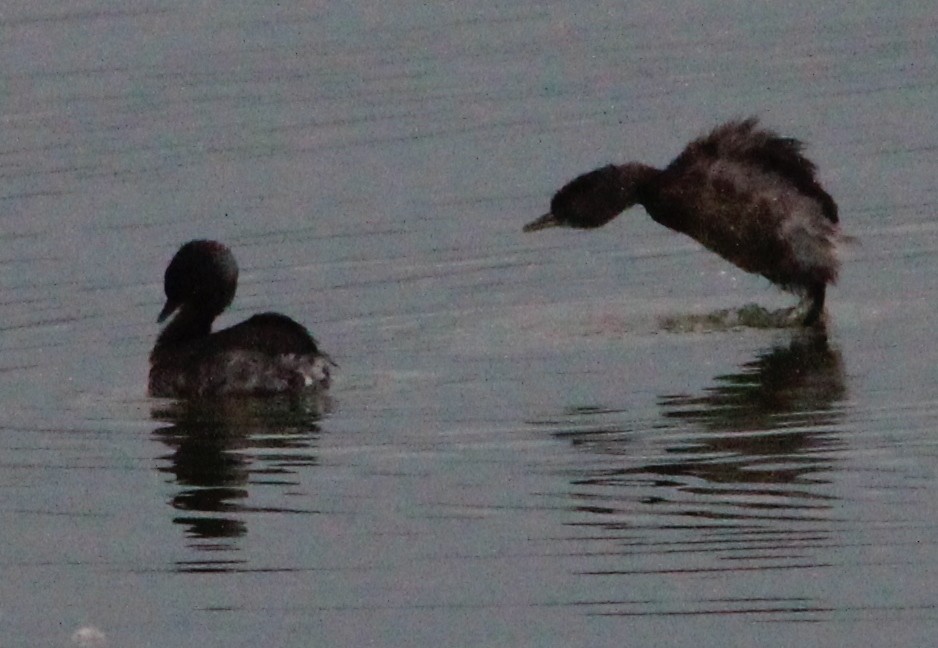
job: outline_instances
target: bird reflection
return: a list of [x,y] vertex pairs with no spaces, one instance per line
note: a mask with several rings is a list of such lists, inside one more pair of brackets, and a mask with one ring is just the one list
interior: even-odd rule
[[[324,409],[328,407],[327,397],[318,394],[314,399],[285,398],[281,399],[216,399],[209,401],[178,401],[153,410],[153,419],[171,424],[153,433],[172,451],[163,458],[160,471],[173,475],[178,490],[168,503],[178,512],[173,522],[184,527],[192,548],[209,551],[236,549],[235,540],[247,533],[246,514],[260,510],[257,506],[248,506],[249,490],[267,484],[290,483],[289,475],[297,465],[313,465],[318,461],[312,451],[320,431],[318,424]],[[227,563],[199,561],[185,564],[184,569],[210,569]]]
[[[593,523],[610,528],[629,524],[620,516],[634,506],[655,505],[662,526],[673,524],[673,516],[703,520],[722,520],[721,524],[746,524],[769,514],[778,517],[783,509],[803,520],[831,507],[823,486],[835,462],[833,453],[841,443],[835,427],[843,414],[838,404],[845,399],[844,368],[839,352],[831,349],[824,333],[809,331],[794,335],[789,342],[767,348],[732,374],[716,376],[714,385],[700,395],[674,394],[658,397],[660,414],[656,421],[610,422],[588,427],[580,425],[557,435],[609,461],[598,460],[581,470],[573,483],[577,510],[600,515]],[[577,410],[571,418],[594,420],[620,419],[627,413],[610,410]]]
[[674,395],[661,398],[666,417],[682,419],[715,430],[744,430],[764,427],[775,428],[788,426],[794,423],[820,425],[830,422],[836,418],[831,406],[841,400],[845,393],[842,361],[838,352],[831,350],[824,335],[805,334],[796,336],[787,347],[774,347],[762,352],[753,360],[744,364],[739,372],[716,377],[717,386],[708,389],[703,396]]
[[[633,579],[665,574],[669,583],[684,576],[712,579],[715,595],[706,588],[695,598],[670,598],[668,593],[640,600],[614,594],[602,600],[602,615],[660,614],[662,610],[720,610],[725,613],[780,615],[824,614],[825,602],[774,589],[773,580],[780,570],[820,570],[829,559],[831,549],[841,546],[836,524],[837,496],[829,484],[836,472],[836,457],[843,444],[839,428],[847,392],[842,358],[822,333],[809,330],[764,350],[730,374],[715,376],[713,385],[699,394],[670,394],[657,398],[657,413],[637,420],[625,410],[594,409],[570,412],[570,419],[597,422],[594,426],[579,425],[559,434],[582,450],[567,493],[576,549],[587,563],[577,574],[619,591],[627,591]],[[759,595],[726,599],[719,585],[728,575],[744,573]],[[619,588],[617,577],[630,579]]]
[[792,483],[829,467],[830,460],[819,453],[835,443],[827,430],[840,419],[841,411],[836,405],[845,397],[843,364],[839,353],[829,348],[826,335],[810,332],[795,336],[788,346],[773,347],[742,366],[739,372],[715,377],[716,384],[698,397],[684,394],[663,396],[660,400],[664,419],[686,423],[716,434],[699,435],[686,446],[669,448],[667,453],[679,458],[653,467],[658,474],[691,474],[715,482],[755,483],[759,482]]

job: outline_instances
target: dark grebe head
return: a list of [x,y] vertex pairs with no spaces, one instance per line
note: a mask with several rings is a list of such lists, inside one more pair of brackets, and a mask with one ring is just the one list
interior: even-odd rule
[[549,213],[524,226],[523,232],[531,232],[550,227],[561,226],[586,229],[601,227],[621,213],[638,202],[642,184],[650,178],[654,170],[642,164],[632,163],[619,166],[608,165],[579,176],[562,187],[552,198]]
[[238,276],[238,267],[233,255],[227,247],[219,242],[207,240],[193,240],[183,245],[175,254],[165,272],[164,279],[164,289],[167,299],[157,321],[161,322],[178,309],[195,309],[207,316],[214,317],[221,313],[232,301],[236,292]]

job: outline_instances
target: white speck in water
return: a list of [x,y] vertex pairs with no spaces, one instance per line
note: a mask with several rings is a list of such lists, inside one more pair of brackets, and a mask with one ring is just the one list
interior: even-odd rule
[[100,630],[92,626],[86,626],[78,629],[72,634],[71,639],[72,644],[81,648],[107,648],[107,639],[105,634]]

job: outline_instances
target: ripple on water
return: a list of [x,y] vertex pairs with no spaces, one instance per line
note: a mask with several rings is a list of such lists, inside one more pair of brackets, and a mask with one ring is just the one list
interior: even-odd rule
[[[651,615],[758,612],[773,616],[818,614],[824,606],[786,583],[797,572],[818,573],[830,565],[829,551],[844,542],[839,498],[833,484],[846,443],[843,438],[846,392],[843,361],[822,335],[795,334],[790,341],[767,348],[733,372],[719,376],[702,393],[661,394],[657,399],[658,414],[647,421],[630,420],[627,410],[576,407],[552,423],[555,437],[570,443],[578,453],[564,473],[568,481],[569,541],[579,556],[590,556],[577,575],[590,581],[589,589],[610,592],[610,599],[591,605],[592,613],[603,615]],[[665,574],[682,582],[705,581],[692,598],[658,591],[648,598],[621,599],[621,588],[638,589]],[[772,589],[768,583],[780,575],[785,585]],[[773,591],[772,595],[757,597],[744,593]]]
[[738,308],[728,308],[700,314],[690,313],[664,316],[658,319],[661,329],[674,333],[703,332],[719,332],[741,327],[763,329],[777,329],[802,327],[801,320],[805,312],[799,307],[770,310],[756,304],[748,304]]

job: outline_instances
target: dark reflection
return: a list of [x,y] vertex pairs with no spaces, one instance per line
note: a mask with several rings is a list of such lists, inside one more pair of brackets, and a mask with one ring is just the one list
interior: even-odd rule
[[703,425],[709,429],[725,431],[788,427],[795,425],[825,425],[839,418],[834,405],[843,399],[845,394],[843,365],[839,354],[830,348],[825,334],[803,333],[794,337],[788,346],[771,348],[761,353],[735,373],[716,377],[717,385],[708,389],[703,396],[674,395],[661,398],[666,417],[676,418]]
[[829,454],[824,454],[836,441],[828,432],[843,414],[837,405],[845,396],[843,364],[839,354],[829,347],[826,336],[814,332],[796,335],[787,347],[773,347],[742,366],[739,372],[715,377],[716,384],[700,396],[682,395],[661,396],[660,402],[665,419],[684,422],[719,434],[703,435],[686,446],[667,449],[675,460],[655,467],[647,467],[663,475],[672,474],[694,475],[715,483],[802,483],[812,480],[809,475],[832,468]]
[[[163,457],[159,470],[172,475],[178,490],[169,503],[178,512],[173,522],[184,527],[191,546],[200,550],[215,551],[235,548],[235,540],[247,533],[246,514],[253,512],[303,512],[281,506],[247,505],[251,488],[292,485],[295,481],[291,476],[299,465],[316,465],[317,459],[313,451],[320,431],[318,423],[329,404],[326,396],[311,398],[217,399],[209,401],[180,401],[167,404],[153,411],[152,418],[171,424],[153,433],[172,451]],[[190,562],[180,567],[189,570],[226,568],[232,561]]]
[[[580,573],[592,576],[734,572],[754,579],[760,570],[815,569],[823,563],[823,548],[836,546],[836,500],[828,485],[837,468],[837,453],[843,446],[839,429],[846,393],[843,361],[821,333],[798,333],[785,343],[764,350],[733,373],[718,376],[702,394],[669,394],[658,398],[658,417],[629,421],[628,412],[585,407],[568,413],[567,429],[557,434],[593,458],[573,471],[570,495],[578,543],[599,543],[589,568]],[[658,600],[645,603],[610,601],[599,614],[657,614],[673,603]],[[759,601],[742,600],[725,611],[772,609],[795,613],[790,601],[768,595]],[[715,599],[682,602],[673,612],[690,613],[714,607]],[[813,601],[801,601],[798,614],[820,611]]]
[[[605,474],[601,479],[607,483],[618,475],[651,474],[664,476],[691,475],[716,483],[795,482],[814,472],[831,467],[829,455],[812,457],[812,452],[826,450],[837,444],[832,428],[843,415],[839,404],[845,397],[843,364],[839,353],[829,347],[826,336],[818,333],[800,333],[784,346],[774,346],[760,353],[736,372],[715,377],[715,384],[700,395],[676,394],[660,396],[659,403],[665,423],[624,425],[620,422],[581,425],[556,434],[573,444],[603,454],[633,456],[630,441],[637,435],[682,431],[678,442],[664,448],[663,455],[653,457],[650,462]],[[622,416],[626,413],[598,408],[576,408],[569,417],[586,421]]]

